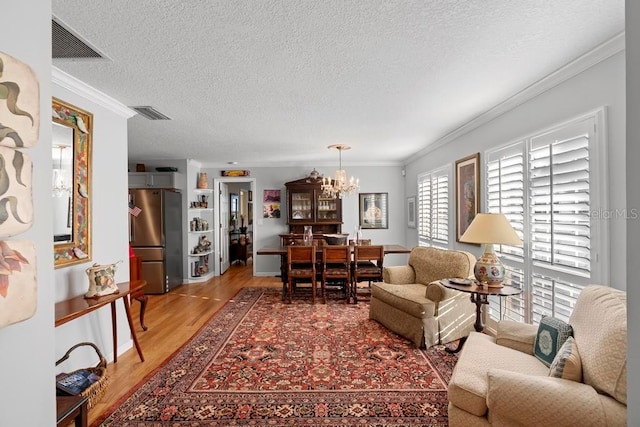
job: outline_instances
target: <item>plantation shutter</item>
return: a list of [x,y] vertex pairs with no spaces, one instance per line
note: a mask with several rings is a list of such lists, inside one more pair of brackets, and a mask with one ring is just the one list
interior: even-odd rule
[[532,139],[530,153],[531,247],[534,264],[554,268],[567,269],[575,274],[589,275],[591,267],[590,249],[589,139],[589,130],[585,122]]
[[[601,253],[606,261],[606,231],[600,223],[592,221],[592,213],[607,206],[597,194],[605,187],[606,175],[603,159],[604,142],[596,140],[596,124],[603,120],[600,112],[586,118],[582,118],[507,146],[486,152],[487,212],[503,212],[523,241],[523,247],[500,246],[496,247],[508,273],[508,284],[523,289],[523,294],[508,299],[490,298],[489,310],[490,320],[506,319],[536,323],[545,315],[568,320],[580,291],[591,282],[597,283],[607,276],[602,264],[592,253]],[[590,155],[598,150],[600,162],[595,162]]]
[[[496,151],[490,154],[487,164],[487,188],[488,212],[504,214],[520,238],[524,239],[524,220],[525,216],[524,207],[525,196],[523,142],[519,142],[508,147]],[[524,255],[522,246],[496,245],[500,256],[508,256],[522,262]]]
[[587,119],[554,131],[532,138],[529,152],[530,182],[529,186],[531,231],[530,238],[532,268],[531,293],[532,322],[539,322],[543,315],[553,316],[567,321],[581,290],[591,281],[591,197],[590,143],[593,138],[594,119]]
[[448,168],[442,168],[419,176],[418,181],[418,226],[419,240],[421,245],[447,247],[449,242],[449,222],[448,218],[449,214],[449,175]]
[[[500,213],[504,214],[516,231],[520,238],[524,240],[525,197],[524,140],[506,147],[487,153],[486,176],[487,211],[491,213]],[[507,271],[507,277],[505,283],[523,290],[524,278],[524,251],[522,246],[494,245]],[[521,322],[525,322],[526,317],[525,306],[526,302],[524,293],[504,299],[500,298],[489,298],[489,316],[494,320],[505,319]]]

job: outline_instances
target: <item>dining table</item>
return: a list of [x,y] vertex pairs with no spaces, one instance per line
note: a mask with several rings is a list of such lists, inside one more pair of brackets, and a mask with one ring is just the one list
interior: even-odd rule
[[[287,264],[287,246],[276,246],[272,247],[263,247],[256,252],[257,255],[275,255],[280,257],[280,275],[283,288],[283,292],[282,296],[284,301],[287,288],[287,283],[288,279],[287,274],[288,269]],[[382,244],[384,255],[393,254],[410,254],[411,249],[398,244]],[[316,248],[317,259],[322,259],[322,246],[318,245]],[[353,245],[350,246],[353,250]]]

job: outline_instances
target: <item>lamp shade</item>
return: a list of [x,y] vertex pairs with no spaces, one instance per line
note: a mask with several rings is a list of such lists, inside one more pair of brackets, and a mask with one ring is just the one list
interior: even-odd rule
[[495,244],[520,245],[523,243],[513,228],[503,214],[487,213],[478,213],[460,239],[460,242],[482,244],[488,243]]

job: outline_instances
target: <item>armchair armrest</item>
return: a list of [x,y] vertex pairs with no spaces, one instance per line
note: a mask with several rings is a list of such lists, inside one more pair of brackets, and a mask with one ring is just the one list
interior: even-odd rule
[[498,322],[496,334],[496,344],[511,348],[520,351],[524,353],[533,355],[534,351],[534,344],[538,329],[538,325],[536,325],[504,320]]
[[403,266],[395,266],[383,267],[383,281],[387,283],[394,284],[410,284],[415,283],[415,272],[413,268],[407,264]]
[[488,373],[488,382],[487,401],[489,421],[495,426],[541,426],[545,425],[557,427],[588,426],[600,426],[607,425],[605,414],[597,394],[594,388],[586,384],[557,378],[530,375],[498,369],[490,369]]
[[444,287],[439,281],[435,281],[430,283],[426,286],[426,290],[425,297],[428,299],[437,303],[443,301],[461,294],[460,292],[455,290]]

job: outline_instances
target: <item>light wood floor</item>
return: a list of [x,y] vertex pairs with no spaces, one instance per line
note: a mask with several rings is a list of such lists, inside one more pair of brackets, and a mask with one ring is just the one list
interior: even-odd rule
[[110,363],[108,367],[111,383],[102,400],[91,408],[89,415],[90,424],[151,372],[161,365],[164,360],[171,355],[199,330],[203,324],[243,287],[274,287],[281,288],[280,278],[272,277],[253,277],[252,266],[250,261],[248,266],[235,264],[223,275],[199,284],[182,285],[163,295],[150,295],[145,315],[145,322],[148,327],[148,331],[143,331],[138,320],[139,302],[132,301],[132,312],[137,335],[146,361],[141,363],[135,347],[118,356],[118,363]]

